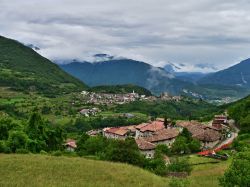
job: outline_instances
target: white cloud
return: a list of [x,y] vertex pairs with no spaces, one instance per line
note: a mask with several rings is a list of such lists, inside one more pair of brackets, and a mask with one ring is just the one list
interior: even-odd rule
[[206,63],[222,68],[226,67],[245,58],[249,57],[250,45],[250,14],[249,16],[250,2],[247,0],[203,0],[199,1],[195,0],[188,0],[184,1],[180,0],[108,0],[45,0],[41,1],[37,0],[27,0],[23,1],[15,0],[0,0],[0,34],[9,37],[13,38],[25,43],[31,43],[42,49],[38,52],[50,59],[86,59],[91,55],[97,53],[105,53],[145,61],[156,66],[160,66],[169,61],[177,63],[188,63],[192,68],[195,64]]

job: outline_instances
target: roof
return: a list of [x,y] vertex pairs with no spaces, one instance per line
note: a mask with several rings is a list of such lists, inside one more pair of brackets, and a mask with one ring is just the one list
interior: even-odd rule
[[116,134],[122,136],[124,136],[129,130],[128,129],[124,129],[119,127],[114,127],[110,128],[106,128],[105,127],[104,132],[109,133]]
[[76,142],[75,140],[71,139],[67,139],[65,145],[69,147],[76,148],[77,147]]
[[135,127],[138,129],[142,132],[149,131],[154,132],[165,128],[164,123],[165,122],[159,121],[154,121],[152,122],[147,124],[143,126],[141,123],[142,127],[141,125],[139,129],[138,127],[139,125]]
[[135,127],[135,128],[139,130],[143,127],[149,124],[150,123],[143,123],[138,125]]
[[156,145],[147,141],[143,140],[145,139],[139,138],[141,139],[137,139],[135,140],[137,144],[139,149],[142,150],[152,150],[156,148]]
[[175,138],[176,137],[179,135],[179,131],[176,129],[164,129],[160,130],[156,132],[152,136],[145,138],[146,141],[151,142],[155,142],[162,141]]
[[219,140],[221,138],[221,134],[218,132],[214,130],[210,129],[207,129],[205,130],[201,133],[194,136],[192,137],[196,138],[201,141],[207,142],[211,142]]
[[193,121],[177,121],[176,124],[178,126],[186,128],[187,127],[193,125],[200,125],[202,124],[197,121],[191,120]]
[[179,122],[178,125],[188,129],[188,130],[192,135],[195,138],[200,139],[198,140],[203,141],[212,142],[220,139],[221,135],[218,131],[219,129],[215,127],[206,125],[204,125],[196,121],[181,121],[183,122]]

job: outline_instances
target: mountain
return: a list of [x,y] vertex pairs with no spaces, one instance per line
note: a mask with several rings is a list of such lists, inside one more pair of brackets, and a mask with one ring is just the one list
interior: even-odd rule
[[195,72],[175,72],[174,74],[177,78],[182,80],[187,81],[194,83],[195,83],[207,75],[207,73]]
[[9,87],[16,90],[25,91],[34,91],[50,96],[67,92],[78,91],[86,88],[86,85],[62,70],[59,66],[53,63],[40,55],[28,46],[26,46],[17,41],[0,36],[0,86]]
[[165,71],[164,69],[152,66],[146,63],[129,59],[115,59],[103,61],[98,61],[93,63],[87,62],[80,62],[74,61],[70,63],[60,65],[61,68],[72,75],[85,82],[90,86],[111,85],[116,85],[131,84],[143,87],[157,94],[165,91],[169,92],[173,94],[179,94],[185,86],[191,84],[177,79],[171,74]]
[[203,85],[207,84],[218,85],[237,86],[240,87],[250,89],[250,58],[245,60],[240,62],[240,63],[230,67],[224,70],[216,72],[217,73],[212,73],[202,78],[198,81],[198,83]]
[[164,69],[168,72],[172,73],[175,77],[184,81],[195,83],[202,78],[212,72],[216,71],[217,69],[217,68],[210,64],[187,64],[179,63],[181,64],[168,62],[164,67]]

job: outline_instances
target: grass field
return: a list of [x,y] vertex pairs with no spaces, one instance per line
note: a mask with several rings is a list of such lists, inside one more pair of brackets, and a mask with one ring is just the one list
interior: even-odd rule
[[[139,168],[125,164],[114,163],[87,159],[76,157],[58,157],[39,155],[13,155],[0,154],[0,186],[92,186],[113,187],[120,186],[130,186],[128,187],[139,186],[168,187],[169,178],[165,178],[157,176],[149,172]],[[189,177],[191,187],[219,187],[217,178],[222,175],[224,171],[227,167],[230,161],[226,161],[213,163],[215,160],[191,155],[190,160],[192,164],[199,164],[193,166],[193,171]]]
[[8,155],[0,154],[0,186],[92,186],[112,187],[123,186],[148,186],[163,187],[168,186],[168,180],[152,174],[151,173],[139,168],[124,164],[120,164],[100,161],[89,160],[82,158],[77,158],[57,157],[37,155]]
[[190,178],[189,176],[190,182],[190,186],[193,187],[218,187],[219,185],[218,181],[218,177],[222,176],[224,172],[227,168],[229,165],[231,160],[230,159],[227,161],[220,161],[210,158],[201,157],[194,155],[193,154],[190,158],[190,163],[192,164],[196,164],[198,165],[193,165],[193,169]]

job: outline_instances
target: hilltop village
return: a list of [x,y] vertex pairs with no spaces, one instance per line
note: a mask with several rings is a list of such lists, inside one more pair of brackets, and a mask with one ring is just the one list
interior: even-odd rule
[[158,100],[167,101],[175,101],[177,102],[181,100],[183,98],[180,96],[173,96],[167,93],[164,93],[159,96],[160,97],[153,96],[139,95],[139,94],[134,92],[134,91],[131,93],[121,94],[103,93],[99,93],[83,91],[81,93],[82,99],[84,104],[91,104],[100,105],[107,104],[105,105],[118,104],[122,104],[129,103],[135,101],[154,101]]

